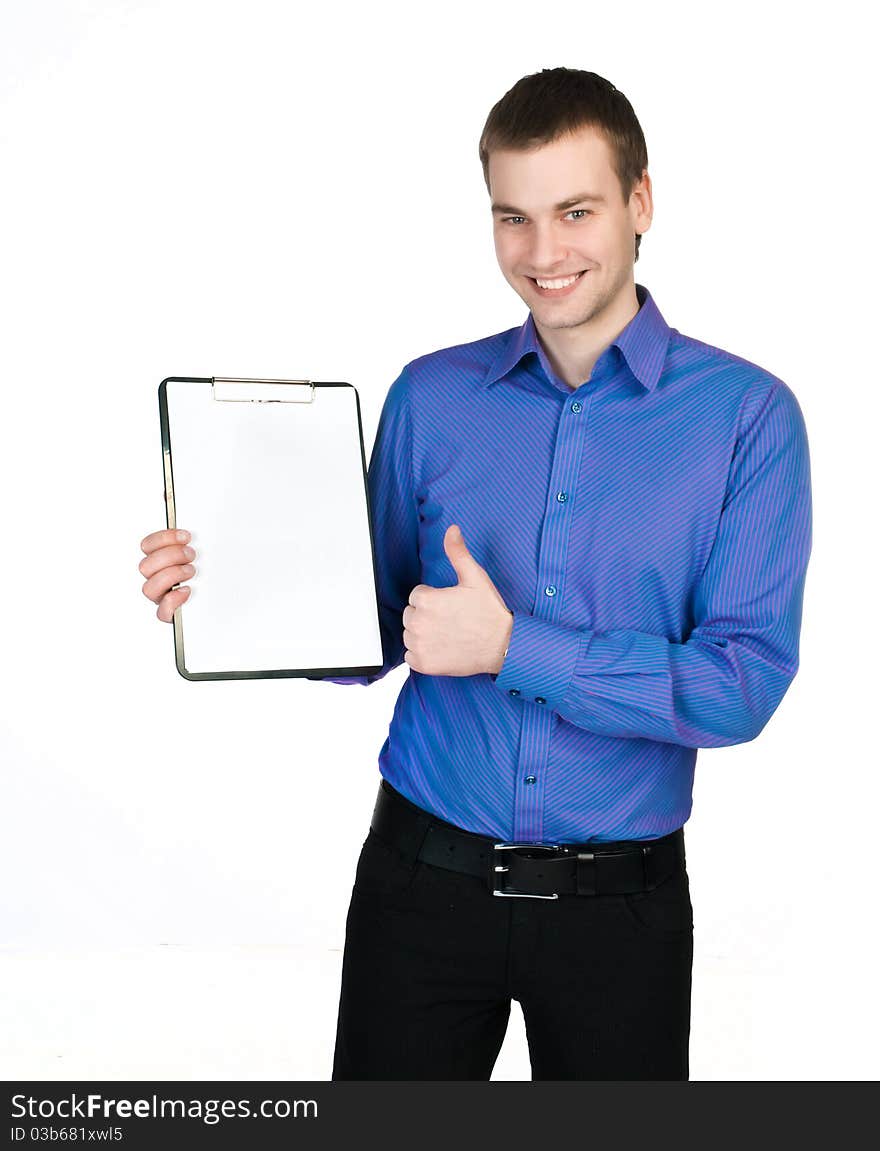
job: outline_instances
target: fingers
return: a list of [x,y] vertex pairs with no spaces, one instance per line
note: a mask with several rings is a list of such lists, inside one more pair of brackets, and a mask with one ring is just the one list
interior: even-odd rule
[[191,588],[184,586],[169,592],[159,601],[159,605],[157,611],[157,616],[162,622],[171,623],[174,611],[188,598]]
[[196,570],[192,564],[176,564],[160,569],[143,584],[142,591],[147,598],[158,604],[165,595],[178,584],[194,575]]
[[179,544],[172,544],[167,546],[157,548],[139,562],[138,569],[147,579],[169,566],[190,564],[195,558],[195,549],[189,545]]
[[195,549],[181,541],[180,537],[190,538],[190,533],[173,528],[152,533],[143,539],[140,546],[145,555],[138,565],[140,573],[147,578],[142,587],[143,594],[154,603],[158,604],[157,617],[164,622],[171,622],[175,610],[188,598],[190,591],[189,587],[180,588],[174,587],[195,574],[195,567],[190,561],[195,558]]
[[176,543],[188,543],[191,537],[190,532],[183,529],[165,529],[148,534],[140,543],[141,550],[148,554],[161,547]]

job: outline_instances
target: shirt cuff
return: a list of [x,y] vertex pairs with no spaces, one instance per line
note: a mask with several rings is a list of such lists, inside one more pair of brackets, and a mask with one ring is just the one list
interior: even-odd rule
[[586,637],[588,641],[593,633],[565,627],[524,613],[514,612],[508,652],[500,671],[494,679],[494,684],[508,695],[557,710],[569,690],[579,653]]

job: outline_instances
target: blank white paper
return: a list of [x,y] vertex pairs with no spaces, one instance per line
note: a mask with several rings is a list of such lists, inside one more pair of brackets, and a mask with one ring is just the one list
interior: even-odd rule
[[[356,394],[353,386],[314,386],[314,402],[244,402],[216,399],[211,381],[169,380],[165,383],[176,526],[190,530],[196,555],[190,596],[180,609],[186,672],[243,672],[381,666],[383,661]],[[217,394],[309,397],[307,384],[264,383],[218,384]]]

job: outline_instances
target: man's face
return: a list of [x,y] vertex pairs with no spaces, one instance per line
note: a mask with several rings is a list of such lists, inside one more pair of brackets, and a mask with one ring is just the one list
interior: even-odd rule
[[[635,234],[649,228],[652,210],[650,180],[646,172],[627,204],[623,200],[619,182],[612,166],[610,150],[602,134],[587,128],[531,151],[497,151],[489,156],[489,181],[492,195],[494,239],[497,258],[504,276],[532,312],[539,328],[574,328],[602,314],[633,281]],[[542,289],[536,281],[568,279],[575,273],[583,273],[571,287]],[[596,197],[558,206],[585,194]]]

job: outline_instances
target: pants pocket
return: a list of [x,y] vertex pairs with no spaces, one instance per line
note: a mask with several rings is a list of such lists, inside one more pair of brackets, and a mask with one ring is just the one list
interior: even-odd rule
[[420,870],[424,865],[416,860],[408,860],[395,849],[377,836],[371,828],[362,846],[355,875],[354,892],[361,895],[389,896],[408,892]]
[[642,931],[658,937],[679,938],[693,932],[693,910],[690,896],[687,872],[683,867],[652,890],[622,895],[620,905],[632,924]]

